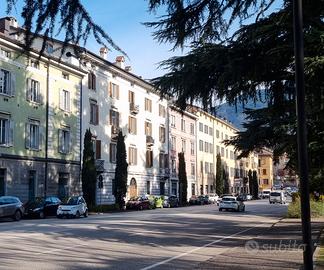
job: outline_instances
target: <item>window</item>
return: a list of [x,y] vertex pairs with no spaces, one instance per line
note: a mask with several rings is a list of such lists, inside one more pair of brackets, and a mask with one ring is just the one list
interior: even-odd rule
[[210,163],[210,173],[213,173],[214,172],[213,167],[213,163]]
[[183,119],[181,119],[181,131],[185,132],[185,120]]
[[191,175],[194,176],[195,174],[195,163],[191,163]]
[[161,143],[165,143],[165,127],[161,126],[159,128],[159,140]]
[[166,111],[165,106],[164,106],[160,104],[159,105],[159,116],[165,118],[166,114]]
[[207,162],[205,162],[205,173],[209,173],[209,163]]
[[206,125],[204,125],[204,133],[208,134],[208,126]]
[[119,85],[116,84],[111,82],[110,83],[109,96],[112,98],[119,100]]
[[202,132],[203,132],[203,124],[201,123],[199,123],[199,131]]
[[204,194],[203,189],[203,185],[200,185],[200,194],[203,195]]
[[94,136],[92,143],[93,141],[93,147],[94,155],[95,159],[101,159],[101,140],[97,140]]
[[97,101],[93,100],[90,100],[90,124],[97,125],[98,125],[99,119],[99,108],[97,104]]
[[145,111],[152,112],[152,101],[150,99],[146,98],[145,99]]
[[39,69],[39,62],[36,60],[31,60],[30,65],[32,68]]
[[135,93],[133,91],[129,91],[128,94],[128,99],[129,103],[133,103],[134,105],[135,101]]
[[146,168],[150,168],[153,167],[153,151],[151,149],[147,149],[146,152]]
[[267,170],[265,169],[262,170],[263,175],[267,175]]
[[175,128],[176,127],[175,120],[175,116],[173,115],[171,115],[171,127]]
[[221,157],[224,157],[225,151],[224,147],[221,147]]
[[129,133],[131,134],[135,134],[136,136],[137,132],[137,119],[134,117],[129,116]]
[[41,101],[40,87],[40,83],[37,81],[33,79],[27,79],[27,94],[26,92],[27,101],[35,102],[36,103],[40,103]]
[[216,146],[216,150],[217,154],[220,154],[220,146]]
[[65,154],[69,153],[70,149],[70,130],[69,128],[65,128],[63,129],[59,129],[58,132],[59,145],[59,149],[58,149],[60,153],[64,153]]
[[164,195],[165,193],[165,182],[164,181],[160,181],[160,195]]
[[205,142],[205,149],[204,149],[207,154],[209,151],[209,143],[207,142]]
[[176,137],[171,137],[171,150],[174,150],[175,152],[176,148]]
[[1,54],[6,57],[9,58],[11,58],[11,52],[7,50],[3,49],[1,49]]
[[110,162],[112,163],[116,163],[116,157],[117,147],[115,146],[118,146],[114,143],[110,143],[110,154],[109,152],[110,158]]
[[229,135],[225,134],[225,140],[228,140],[228,136]]
[[69,80],[69,74],[67,73],[62,72],[62,78],[66,80]]
[[269,185],[269,180],[267,179],[263,179],[263,184],[265,185]]
[[40,148],[40,122],[36,120],[29,119],[28,123],[26,123],[26,142],[25,140],[26,148],[28,149],[35,150],[39,150]]
[[160,152],[159,157],[159,167],[160,169],[164,169],[165,167],[165,156],[164,152]]
[[151,181],[147,181],[146,184],[146,193],[149,194],[150,194],[150,189],[151,191],[150,185],[151,187],[150,182]]
[[186,140],[184,139],[182,139],[182,152],[185,153],[186,153]]
[[192,195],[195,195],[195,185],[193,182],[191,186],[191,191]]
[[88,75],[88,88],[92,90],[96,90],[96,76],[93,72],[89,72]]
[[70,111],[70,92],[66,90],[62,89],[61,88],[60,95],[60,109],[61,109],[68,112]]
[[199,140],[199,151],[203,151],[203,149],[204,145],[202,140]]
[[190,148],[191,150],[190,151],[191,155],[195,155],[195,144],[192,140],[190,144]]
[[129,165],[137,165],[137,148],[133,147],[129,147],[128,159]]
[[209,129],[209,135],[213,136],[211,135],[213,135],[213,130],[210,126]]
[[194,129],[195,127],[193,123],[190,123],[190,134],[192,135],[196,134],[195,133]]
[[176,182],[172,182],[171,185],[171,195],[172,195],[176,196],[177,194],[177,183]]
[[210,193],[213,193],[214,191],[213,185],[210,185]]
[[208,185],[205,185],[205,189],[207,195],[208,193]]
[[172,159],[171,162],[171,170],[174,175],[176,172],[176,160]]
[[110,124],[113,126],[117,128],[118,126],[119,128],[119,112],[115,110],[110,110]]
[[152,123],[145,121],[145,135],[150,136],[152,136]]
[[203,173],[203,161],[200,161],[200,172]]
[[211,142],[209,145],[209,149],[210,153],[213,153],[213,144]]
[[228,158],[228,149],[226,149],[226,158]]
[[219,138],[219,130],[216,130],[216,138]]
[[0,112],[0,145],[3,146],[9,146],[13,145],[13,123],[10,119],[10,115],[2,114]]
[[69,173],[64,173],[60,172],[59,174],[58,189],[58,197],[62,200],[67,199],[67,198],[69,195]]
[[14,77],[12,73],[6,70],[2,69],[0,69],[0,94],[9,95],[13,96],[14,94]]
[[46,51],[48,54],[52,54],[54,51],[54,49],[53,44],[49,43],[46,43],[45,48],[46,46]]
[[232,151],[230,151],[230,159],[234,160],[234,152]]

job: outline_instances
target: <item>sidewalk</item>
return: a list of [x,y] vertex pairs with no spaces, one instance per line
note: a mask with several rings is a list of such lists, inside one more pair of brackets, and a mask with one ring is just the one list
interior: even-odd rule
[[[269,228],[256,232],[254,237],[243,239],[238,240],[237,247],[235,248],[229,249],[205,262],[199,264],[196,269],[204,270],[207,269],[230,269],[228,270],[239,269],[245,270],[256,269],[276,270],[283,269],[300,269],[303,263],[302,256],[302,250],[303,248],[301,236],[301,224],[299,219],[284,219]],[[324,227],[324,219],[312,219],[312,234],[315,243],[318,239],[320,232]],[[316,268],[316,270],[323,270],[324,268]],[[324,255],[322,249],[320,254]]]
[[319,240],[319,246],[318,246],[314,255],[315,257],[315,269],[318,270],[324,270],[324,227],[322,230],[321,236]]

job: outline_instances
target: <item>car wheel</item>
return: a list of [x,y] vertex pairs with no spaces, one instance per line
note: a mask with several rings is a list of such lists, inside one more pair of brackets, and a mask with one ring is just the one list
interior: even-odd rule
[[14,213],[13,218],[15,221],[19,221],[21,219],[22,215],[23,214],[19,211],[21,210],[18,210]]
[[75,216],[76,218],[80,218],[80,213],[81,212],[77,211]]
[[88,210],[86,210],[84,214],[85,219],[87,216],[88,218]]
[[39,217],[40,219],[44,219],[45,217],[45,215],[43,211],[40,211],[39,213]]

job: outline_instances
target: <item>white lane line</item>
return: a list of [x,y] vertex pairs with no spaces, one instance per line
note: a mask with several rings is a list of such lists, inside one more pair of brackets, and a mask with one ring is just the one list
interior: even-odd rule
[[254,226],[236,233],[211,242],[200,247],[195,248],[189,251],[178,255],[162,261],[146,267],[139,269],[142,270],[148,270],[164,264],[182,257],[186,256],[199,250],[212,245],[216,243],[219,243],[226,239],[231,238],[235,236],[239,235],[243,233],[251,230],[264,224],[259,224],[255,226]]

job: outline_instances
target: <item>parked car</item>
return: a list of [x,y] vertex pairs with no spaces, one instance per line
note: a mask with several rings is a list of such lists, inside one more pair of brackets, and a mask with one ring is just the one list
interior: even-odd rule
[[244,194],[239,194],[237,197],[237,199],[243,201],[247,201],[252,199],[252,196],[249,194],[248,194],[242,193]]
[[163,207],[167,208],[172,207],[178,207],[179,205],[179,200],[177,196],[173,195],[171,196],[164,196],[164,198]]
[[195,195],[194,195],[190,197],[189,200],[189,204],[191,205],[195,205],[199,204],[198,197]]
[[154,198],[155,208],[163,208],[164,200],[163,196],[155,196]]
[[199,196],[198,197],[198,204],[202,205],[209,204],[209,196],[207,195],[201,195]]
[[219,211],[222,211],[224,208],[227,212],[227,210],[241,211],[245,211],[245,206],[243,202],[244,201],[237,200],[237,198],[233,196],[224,196],[220,202],[219,207]]
[[271,190],[266,189],[262,191],[261,196],[263,199],[268,198],[269,198]]
[[213,194],[208,194],[209,198],[209,203],[215,204],[215,202],[216,204],[219,197],[216,193],[211,193]]
[[269,199],[269,203],[272,204],[278,203],[283,204],[287,203],[286,202],[286,196],[284,192],[282,191],[272,191],[271,193],[270,191]]
[[68,199],[67,203],[62,203],[57,209],[57,216],[58,218],[67,217],[73,217],[78,218],[83,215],[85,217],[89,216],[88,215],[88,208],[85,199],[81,196],[72,196]]
[[25,216],[30,217],[44,218],[48,216],[55,216],[57,213],[58,206],[62,203],[60,199],[55,196],[51,196],[46,198],[41,197],[37,197],[33,200],[31,200],[24,204],[25,212]]
[[139,210],[150,209],[150,202],[148,198],[146,197],[132,197],[126,204],[126,209],[133,210]]
[[24,207],[22,202],[21,202],[19,198],[12,196],[1,196],[0,199],[0,217],[10,217],[16,221],[19,221],[23,215],[24,211]]

